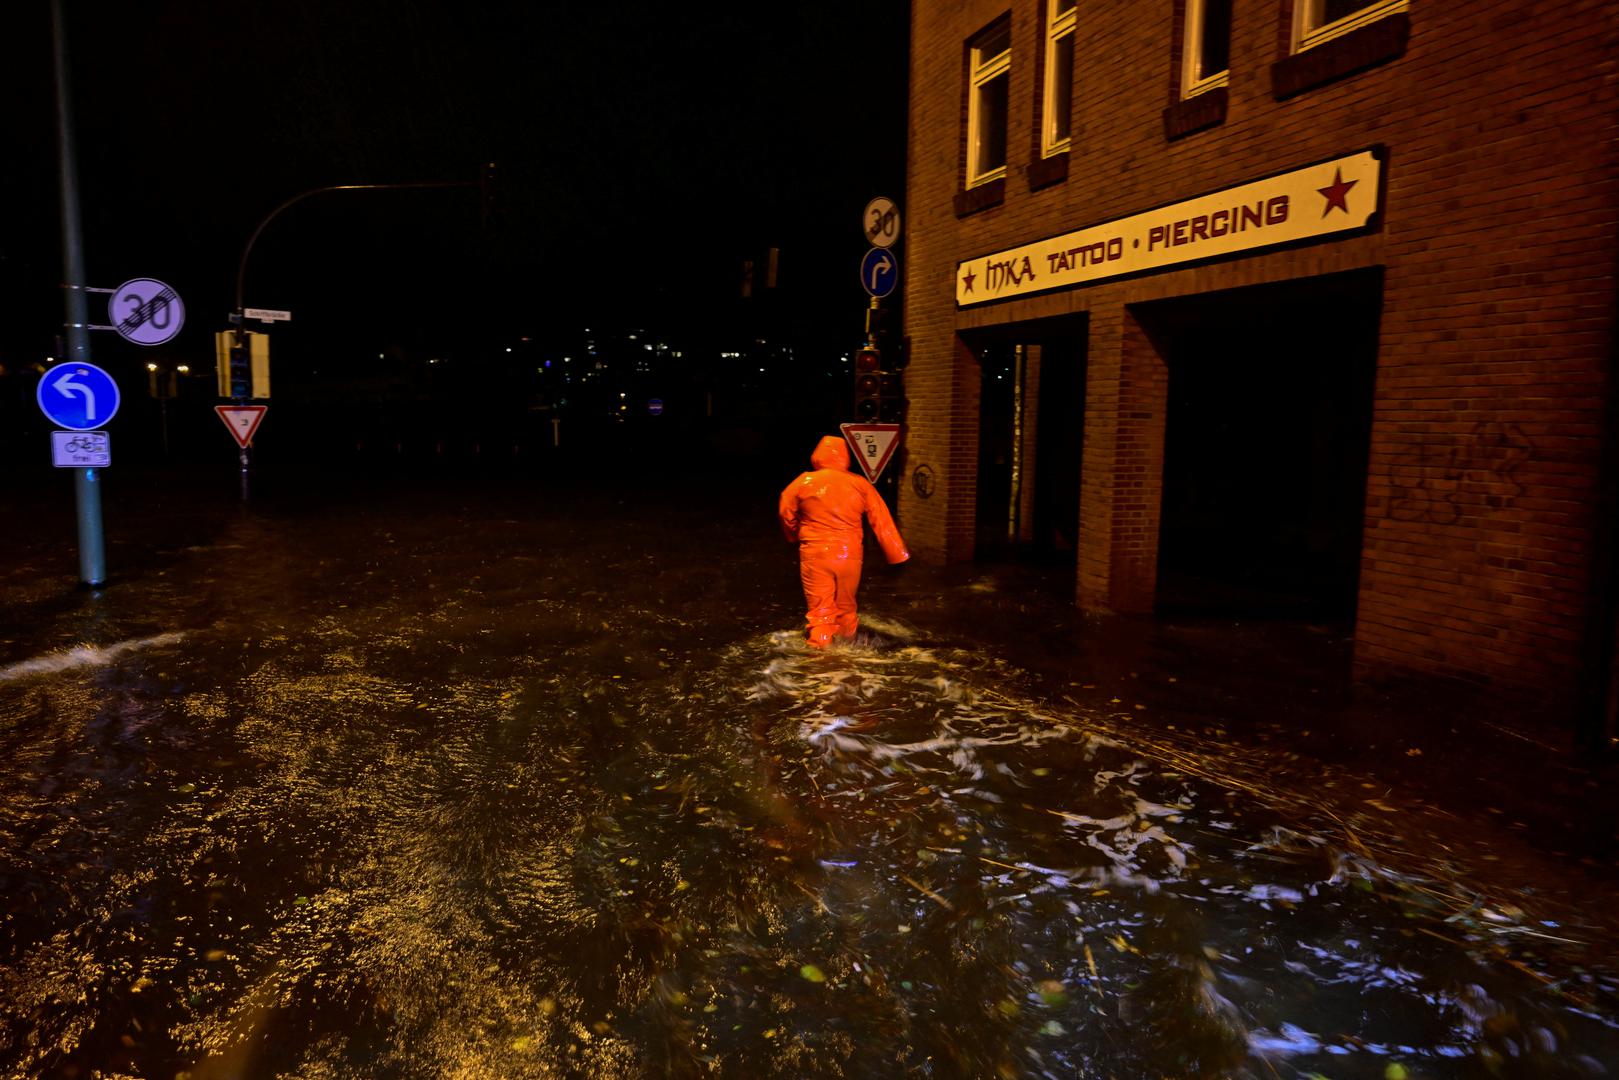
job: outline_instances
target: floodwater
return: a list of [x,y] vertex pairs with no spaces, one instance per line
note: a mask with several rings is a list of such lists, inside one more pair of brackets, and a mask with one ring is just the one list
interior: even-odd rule
[[1311,768],[1281,750],[1239,754],[1168,726],[1093,674],[1054,694],[1018,665],[1043,632],[1031,617],[1018,640],[971,617],[985,582],[869,566],[862,639],[819,655],[801,646],[793,553],[774,533],[771,490],[754,504],[568,488],[284,494],[240,511],[223,488],[127,498],[108,509],[112,585],[95,597],[75,589],[67,489],[38,504],[51,527],[7,542],[0,592],[0,1069],[9,1077],[1097,1077],[1474,1078],[1619,1076],[1619,990],[1612,928],[1574,902],[1579,879],[1489,889],[1437,854],[1492,847],[1493,835],[1404,834],[1390,794],[1352,771]]

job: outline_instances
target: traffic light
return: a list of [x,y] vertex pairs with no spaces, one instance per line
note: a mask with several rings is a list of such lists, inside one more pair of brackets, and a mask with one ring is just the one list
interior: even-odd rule
[[855,414],[858,420],[865,422],[899,423],[903,421],[906,402],[904,397],[901,375],[896,371],[883,370],[883,356],[876,347],[869,345],[859,350],[855,359]]
[[270,347],[268,335],[249,331],[243,333],[243,344],[237,346],[235,330],[216,332],[216,362],[218,395],[222,398],[249,399],[266,399],[270,397]]
[[880,375],[881,380],[879,408],[879,419],[885,423],[901,423],[904,419],[906,400],[904,396],[901,375],[897,372],[885,372]]
[[855,358],[855,415],[859,420],[869,422],[878,420],[881,412],[884,374],[880,369],[881,359],[878,350],[872,347],[860,349]]

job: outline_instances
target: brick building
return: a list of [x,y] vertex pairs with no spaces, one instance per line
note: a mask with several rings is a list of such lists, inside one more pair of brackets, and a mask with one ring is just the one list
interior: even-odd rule
[[1619,5],[1575,0],[1444,5],[1412,0],[918,0],[913,5],[905,236],[908,432],[898,498],[908,540],[926,559],[957,562],[1015,543],[1073,565],[1077,603],[1102,612],[1254,611],[1353,621],[1357,662],[1533,690],[1559,708],[1583,708],[1612,667],[1611,540],[1616,252],[1619,248]]

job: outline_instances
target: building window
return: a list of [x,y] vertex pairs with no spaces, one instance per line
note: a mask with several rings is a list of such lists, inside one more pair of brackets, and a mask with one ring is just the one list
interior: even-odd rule
[[1007,18],[983,33],[969,47],[968,165],[966,186],[971,187],[1004,177],[1006,171],[1007,129],[1009,106],[1011,21]]
[[1294,52],[1302,51],[1358,29],[1395,12],[1406,10],[1410,0],[1295,0],[1294,35]]
[[1077,20],[1077,0],[1048,0],[1048,15],[1045,42],[1045,82],[1043,96],[1042,155],[1047,157],[1068,151],[1071,144],[1071,129],[1075,31]]
[[[1229,84],[1229,63],[1231,0],[1187,0],[1185,19],[1184,64],[1182,95],[1188,97]],[[1323,0],[1299,0],[1304,5]]]

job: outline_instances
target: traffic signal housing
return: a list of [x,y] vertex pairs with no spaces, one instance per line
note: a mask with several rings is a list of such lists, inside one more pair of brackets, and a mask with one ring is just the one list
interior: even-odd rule
[[270,395],[270,341],[268,335],[251,331],[242,332],[243,343],[237,346],[235,330],[216,332],[216,363],[218,396],[222,398],[247,399],[268,399]]
[[900,375],[894,371],[884,370],[882,353],[875,347],[868,345],[857,352],[855,359],[855,417],[862,422],[902,422],[905,403]]
[[903,391],[902,377],[898,371],[882,372],[879,408],[879,419],[885,423],[900,423],[904,420],[906,401]]
[[855,416],[859,421],[874,422],[878,420],[881,412],[883,381],[880,352],[875,348],[869,346],[858,350],[855,359]]

